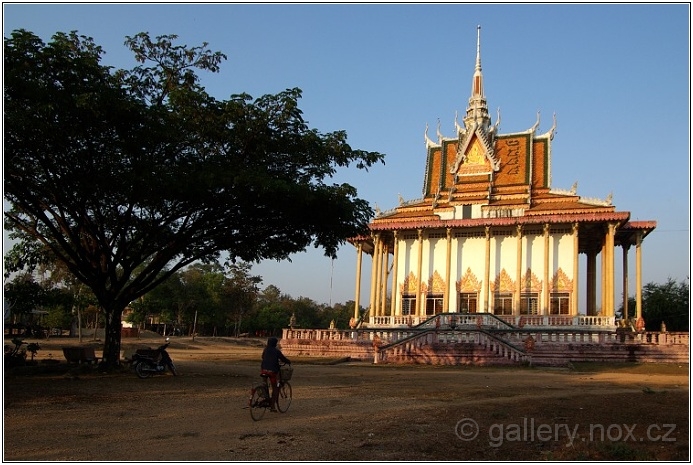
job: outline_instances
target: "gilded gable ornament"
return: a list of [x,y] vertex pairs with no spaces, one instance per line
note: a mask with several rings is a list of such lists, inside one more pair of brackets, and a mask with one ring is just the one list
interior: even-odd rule
[[560,267],[558,269],[551,280],[549,284],[549,288],[554,291],[560,291],[569,292],[573,290],[573,279],[572,281]]
[[432,293],[439,294],[446,292],[446,284],[445,282],[436,270],[429,280],[428,288]]
[[468,267],[467,270],[460,280],[456,284],[456,288],[458,292],[463,292],[468,293],[479,292],[481,289],[481,283],[472,271],[470,267]]
[[403,283],[400,287],[400,292],[403,294],[417,294],[417,289],[418,291],[419,284],[418,280],[411,271],[408,276],[406,276]]
[[542,292],[542,283],[534,273],[528,268],[524,277],[522,281],[522,290],[525,292]]
[[515,283],[505,269],[502,269],[498,276],[496,278],[494,282],[490,283],[491,291],[494,292],[506,292],[510,293],[514,292],[515,288]]
[[478,140],[475,140],[468,152],[466,158],[465,164],[474,165],[480,165],[485,163],[485,159],[483,155],[482,149]]

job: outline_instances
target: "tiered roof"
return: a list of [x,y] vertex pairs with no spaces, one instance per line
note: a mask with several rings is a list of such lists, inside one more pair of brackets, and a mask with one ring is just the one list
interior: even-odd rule
[[[551,190],[551,145],[556,127],[555,115],[549,132],[537,134],[541,115],[530,129],[517,133],[499,134],[500,112],[494,125],[491,121],[484,92],[480,47],[480,28],[478,26],[476,62],[472,82],[472,88],[463,124],[459,125],[455,116],[456,137],[444,138],[437,129],[438,141],[434,142],[428,136],[428,125],[424,135],[427,156],[422,199],[405,202],[401,200],[399,206],[387,212],[378,212],[370,226],[373,231],[382,230],[514,225],[521,224],[618,222],[621,228],[630,224],[647,234],[656,226],[656,222],[628,223],[629,212],[617,212],[609,199],[588,199],[577,195],[577,183],[568,191]],[[624,232],[623,239],[629,241],[630,236]],[[476,212],[470,216],[470,208]]]

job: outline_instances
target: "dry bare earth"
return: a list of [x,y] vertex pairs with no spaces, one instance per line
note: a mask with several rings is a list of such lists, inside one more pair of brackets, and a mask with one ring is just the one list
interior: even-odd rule
[[[261,421],[253,422],[246,407],[250,385],[257,381],[262,341],[250,339],[205,339],[175,338],[169,351],[179,369],[181,376],[163,375],[141,381],[131,372],[108,374],[76,370],[36,374],[6,372],[4,383],[4,461],[266,461],[281,460],[292,461],[555,460],[690,460],[689,437],[689,365],[582,365],[569,369],[454,367],[373,365],[368,363],[329,364],[327,360],[294,359],[293,402],[287,414],[267,413]],[[63,361],[60,349],[66,340],[40,341],[39,360],[49,357]],[[125,341],[126,350],[159,344],[161,339]]]

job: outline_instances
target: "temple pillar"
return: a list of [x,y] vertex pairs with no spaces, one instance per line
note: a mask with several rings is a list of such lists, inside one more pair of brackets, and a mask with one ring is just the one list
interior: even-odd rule
[[356,282],[354,318],[358,320],[359,316],[360,294],[360,289],[362,269],[362,259],[363,245],[361,241],[357,245],[357,255],[356,278]]
[[607,226],[606,247],[607,257],[608,257],[606,265],[607,278],[606,281],[607,293],[605,303],[607,312],[604,314],[607,316],[615,316],[615,275],[614,271],[615,257],[615,235],[616,223],[608,223]]
[[369,305],[370,317],[376,317],[376,309],[375,304],[376,298],[378,267],[378,261],[379,253],[378,255],[379,243],[379,233],[373,236],[374,246],[372,260],[371,280],[370,297]]
[[516,256],[516,281],[513,314],[518,316],[520,313],[520,307],[522,288],[522,226],[517,224],[516,229],[516,235],[517,239],[516,248],[517,251]]
[[574,316],[578,314],[579,284],[579,223],[573,223],[573,281],[570,310],[570,314]]
[[383,270],[384,252],[383,254],[384,246],[384,241],[382,235],[379,240],[378,259],[378,265],[376,283],[376,304],[375,306],[377,315],[382,317],[382,308],[381,304],[382,298],[382,288]]
[[389,277],[389,244],[384,242],[383,243],[383,247],[382,254],[383,252],[382,265],[382,274],[380,284],[380,315],[385,317],[387,302],[386,303],[387,296],[387,284]]
[[451,271],[451,254],[452,236],[452,232],[451,228],[447,228],[446,235],[447,243],[446,264],[445,291],[443,299],[443,312],[449,312],[450,291]]
[[586,301],[586,315],[596,315],[596,293],[597,279],[596,266],[597,250],[593,248],[589,248],[587,252],[586,275]]
[[490,246],[491,230],[489,226],[485,226],[485,263],[484,280],[482,288],[483,304],[484,313],[490,311],[489,299],[490,287]]
[[602,245],[600,254],[601,258],[601,281],[600,285],[601,289],[601,301],[599,315],[606,315],[606,296],[607,292],[606,285],[606,277],[607,273],[606,266],[608,260],[606,248],[606,235],[602,239]]
[[393,249],[393,263],[392,278],[391,301],[391,305],[390,314],[394,316],[401,314],[401,306],[396,306],[396,301],[398,285],[397,279],[398,273],[398,254],[399,250],[398,237],[398,233],[395,229],[393,232],[393,240],[394,244]]
[[623,280],[622,284],[623,288],[623,314],[622,316],[624,320],[628,320],[629,311],[628,298],[628,280],[629,276],[628,271],[628,253],[630,245],[628,244],[622,244],[623,257],[623,261],[622,265],[623,269]]
[[643,236],[642,230],[636,233],[636,290],[636,321],[642,318],[642,253],[641,248]]
[[550,312],[549,306],[550,296],[550,290],[549,286],[550,272],[549,266],[550,266],[549,256],[550,248],[550,224],[546,223],[543,227],[544,243],[544,268],[542,290],[542,306],[541,315],[548,315]]
[[418,285],[416,291],[416,316],[420,316],[426,313],[422,311],[423,305],[426,303],[422,296],[422,286],[423,282],[422,275],[423,247],[423,230],[418,228],[418,250],[417,271],[417,275]]

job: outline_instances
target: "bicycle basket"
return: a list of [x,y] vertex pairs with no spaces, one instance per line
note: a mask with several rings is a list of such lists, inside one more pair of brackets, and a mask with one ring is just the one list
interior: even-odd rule
[[284,366],[280,367],[280,379],[283,381],[289,381],[292,377],[293,372],[293,368],[289,365]]

